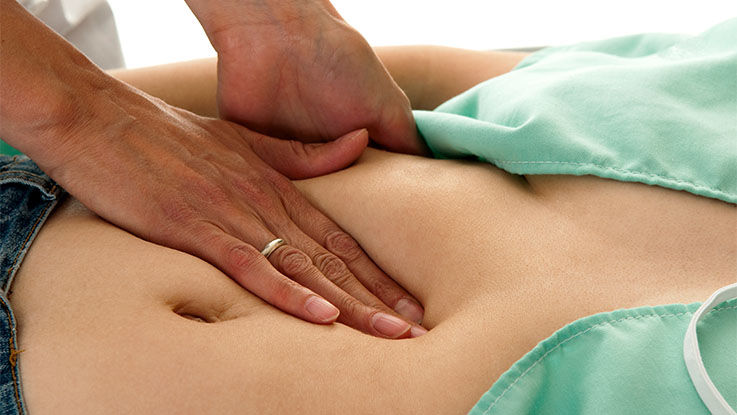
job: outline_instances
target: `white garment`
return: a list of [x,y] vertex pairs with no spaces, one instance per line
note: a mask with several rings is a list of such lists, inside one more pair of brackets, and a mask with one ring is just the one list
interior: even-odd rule
[[20,0],[20,4],[75,46],[97,65],[104,69],[111,69],[124,67],[124,62],[113,14],[106,0]]

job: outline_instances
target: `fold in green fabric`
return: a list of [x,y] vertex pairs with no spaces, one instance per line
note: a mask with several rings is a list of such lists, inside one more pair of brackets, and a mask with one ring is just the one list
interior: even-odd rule
[[[586,317],[569,324],[541,342],[501,376],[470,411],[470,415],[547,414],[605,414],[610,415],[651,414],[674,414],[709,415],[690,379],[683,358],[683,339],[689,322],[700,304],[694,303],[688,305],[678,304],[618,310]],[[734,407],[737,402],[737,355],[734,350],[737,339],[737,300],[730,300],[713,309],[698,326],[701,354],[710,377],[727,402]]]
[[514,174],[551,174],[592,175],[624,181],[635,181],[680,190],[737,204],[737,19],[731,19],[697,36],[646,34],[544,49],[523,60],[513,71],[482,83],[443,104],[433,111],[414,111],[418,127],[435,156],[443,158],[475,157]]

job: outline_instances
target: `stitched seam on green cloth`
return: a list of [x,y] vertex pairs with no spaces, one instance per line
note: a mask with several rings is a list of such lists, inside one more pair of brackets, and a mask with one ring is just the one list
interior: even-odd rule
[[649,173],[633,170],[600,165],[593,163],[575,162],[553,161],[523,161],[503,160],[491,159],[490,161],[494,163],[509,164],[555,164],[574,165],[588,167],[594,167],[606,170],[612,170],[612,171],[653,177],[678,183],[690,185],[697,189],[707,190],[726,196],[733,197],[737,197],[737,194],[732,193],[716,188],[705,185],[700,185],[690,181],[660,175],[653,173]]
[[[690,311],[688,312],[665,314],[652,314],[636,316],[630,316],[614,320],[603,321],[592,326],[584,330],[572,335],[561,341],[545,353],[538,359],[534,362],[522,373],[494,400],[483,414],[483,415],[487,415],[489,412],[506,393],[520,380],[524,377],[553,351],[556,350],[565,343],[593,329],[609,324],[618,323],[627,320],[636,320],[645,318],[662,317],[675,317],[695,313]],[[728,307],[716,308],[710,311],[707,315],[727,310],[737,309],[737,305]]]

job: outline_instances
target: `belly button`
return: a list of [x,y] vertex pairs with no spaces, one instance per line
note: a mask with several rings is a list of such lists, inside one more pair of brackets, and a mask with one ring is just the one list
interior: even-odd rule
[[183,313],[182,314],[178,313],[176,313],[180,316],[186,319],[204,323],[208,323],[208,321],[203,318],[199,316]]

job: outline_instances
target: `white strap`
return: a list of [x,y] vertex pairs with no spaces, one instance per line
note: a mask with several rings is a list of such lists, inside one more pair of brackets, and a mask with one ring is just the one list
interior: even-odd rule
[[701,306],[693,316],[688,327],[684,340],[684,360],[691,379],[694,386],[701,399],[709,411],[714,415],[737,415],[720,393],[711,380],[706,370],[700,353],[696,329],[698,322],[711,310],[718,304],[730,299],[737,298],[737,283],[722,288],[717,291],[705,302]]

